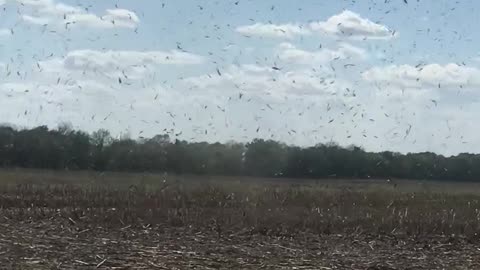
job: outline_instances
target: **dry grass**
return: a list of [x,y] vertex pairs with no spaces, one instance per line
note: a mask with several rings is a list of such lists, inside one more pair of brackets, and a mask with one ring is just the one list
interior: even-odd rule
[[358,191],[351,189],[327,188],[323,186],[294,186],[286,184],[251,184],[167,183],[158,186],[132,185],[127,188],[121,188],[105,185],[45,185],[23,184],[0,187],[0,212],[5,218],[21,220],[27,218],[38,219],[49,218],[53,215],[61,216],[66,219],[83,220],[115,227],[133,224],[163,224],[171,226],[192,226],[217,230],[219,234],[223,231],[245,229],[264,234],[293,234],[305,231],[324,234],[339,233],[367,233],[425,235],[445,235],[458,234],[474,238],[480,230],[480,197],[473,194],[454,194],[431,192],[405,192],[382,188]]
[[[382,245],[392,240],[392,246],[413,241],[410,245],[415,245],[422,239],[443,239],[448,242],[436,241],[436,246],[451,245],[451,241],[465,241],[478,247],[480,227],[480,195],[472,191],[475,184],[460,184],[456,190],[452,189],[453,184],[404,182],[395,186],[391,183],[368,181],[355,182],[349,181],[304,181],[300,184],[294,184],[290,181],[275,182],[271,179],[245,179],[231,178],[220,182],[217,178],[168,177],[164,183],[162,175],[124,174],[64,173],[29,171],[3,171],[0,175],[0,216],[6,228],[13,229],[13,224],[21,224],[36,233],[36,229],[67,232],[78,236],[82,232],[96,231],[109,232],[132,230],[137,233],[155,228],[158,237],[166,230],[182,231],[186,235],[196,235],[199,231],[211,241],[218,242],[240,238],[251,242],[253,237],[266,237],[270,239],[297,239],[309,234],[309,239],[321,238],[335,245],[332,239],[340,236],[345,245],[368,240],[365,246],[373,251],[371,236],[380,237]],[[287,247],[283,240],[278,245],[289,251],[299,248]],[[304,245],[311,245],[310,240],[305,240]],[[367,261],[360,265],[370,265],[372,261]],[[379,269],[405,269],[392,267]],[[410,247],[406,243],[403,248]]]

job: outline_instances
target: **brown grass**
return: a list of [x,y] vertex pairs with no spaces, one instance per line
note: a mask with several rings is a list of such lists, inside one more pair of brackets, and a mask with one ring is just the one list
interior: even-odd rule
[[[106,260],[100,267],[114,269],[144,268],[181,269],[241,268],[246,269],[286,269],[320,269],[312,266],[322,263],[326,269],[441,269],[445,266],[457,266],[461,257],[467,270],[480,267],[472,258],[478,255],[480,223],[480,194],[475,192],[476,184],[426,183],[411,181],[396,181],[397,185],[379,180],[301,180],[298,185],[294,180],[224,178],[220,177],[168,176],[149,174],[130,174],[79,172],[50,172],[19,170],[0,171],[0,213],[2,232],[0,236],[0,254],[6,255],[0,262],[13,268],[32,269],[75,269],[95,266]],[[299,255],[304,261],[296,260]]]
[[[433,234],[442,235],[456,234],[475,237],[480,228],[480,195],[458,189],[448,193],[443,191],[440,184],[423,185],[418,191],[412,191],[411,181],[405,187],[371,181],[348,185],[349,182],[339,180],[337,185],[332,180],[299,184],[288,182],[273,183],[272,179],[240,182],[236,179],[220,182],[207,177],[194,180],[191,176],[184,179],[169,177],[163,181],[162,175],[123,175],[116,186],[114,180],[120,174],[101,175],[84,172],[75,177],[73,173],[35,172],[13,173],[3,171],[4,179],[17,178],[21,184],[14,184],[9,180],[4,180],[0,188],[0,214],[9,219],[22,219],[27,218],[40,219],[58,215],[66,219],[81,220],[114,226],[124,226],[128,224],[167,224],[171,226],[193,226],[217,230],[220,235],[222,231],[243,229],[265,234],[292,234],[305,231],[324,234],[337,233],[369,233],[423,235]],[[33,183],[36,175],[41,184]]]

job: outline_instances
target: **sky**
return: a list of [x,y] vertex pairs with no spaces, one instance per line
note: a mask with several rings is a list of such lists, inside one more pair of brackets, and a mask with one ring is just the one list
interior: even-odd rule
[[480,139],[476,128],[480,110],[480,56],[478,47],[480,36],[475,23],[480,10],[480,1],[421,0],[339,1],[235,0],[183,1],[138,0],[134,1],[0,0],[0,122],[22,128],[44,125],[54,128],[68,122],[73,128],[91,132],[103,128],[109,130],[114,136],[149,137],[159,134],[168,134],[173,138],[191,141],[226,142],[231,141],[248,142],[255,138],[272,139],[292,145],[306,146],[334,142],[343,146],[358,145],[369,151],[428,152],[450,155],[466,152],[480,154]]

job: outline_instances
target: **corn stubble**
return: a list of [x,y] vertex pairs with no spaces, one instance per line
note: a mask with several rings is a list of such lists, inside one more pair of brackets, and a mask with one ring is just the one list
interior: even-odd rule
[[[121,187],[112,185],[90,184],[39,185],[31,184],[5,185],[0,188],[0,215],[2,219],[0,238],[0,263],[12,268],[33,269],[76,269],[80,268],[129,269],[209,269],[213,268],[248,269],[367,269],[474,269],[479,267],[480,197],[475,194],[442,193],[433,191],[407,192],[390,188],[357,190],[352,188],[321,185],[210,183],[187,183],[166,181],[156,185],[133,185]],[[463,264],[465,268],[450,268]]]

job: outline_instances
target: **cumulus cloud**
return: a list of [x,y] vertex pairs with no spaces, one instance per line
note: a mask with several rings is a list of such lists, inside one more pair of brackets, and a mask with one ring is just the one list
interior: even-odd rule
[[[91,107],[93,103],[100,108],[92,108],[92,111],[102,111],[101,101],[112,100],[126,107],[137,99],[144,98],[151,102],[156,93],[147,92],[155,86],[156,90],[160,89],[160,78],[151,75],[159,72],[163,66],[181,65],[181,66],[198,64],[204,62],[203,57],[179,51],[110,51],[76,50],[69,52],[64,58],[57,57],[35,63],[30,70],[20,72],[18,76],[14,73],[5,77],[0,87],[0,96],[8,98],[3,103],[23,100],[25,105],[18,108],[31,106],[35,107],[40,104],[44,107],[50,107],[60,103],[64,107],[68,107],[70,111],[84,111],[78,106]],[[0,72],[5,73],[5,65],[0,62]],[[139,93],[147,93],[149,97],[140,97]],[[18,113],[20,109],[13,110]],[[178,97],[174,100],[180,101]]]
[[137,15],[132,11],[124,9],[107,9],[103,15],[99,16],[93,13],[89,12],[87,8],[73,6],[62,3],[58,3],[53,0],[17,0],[26,10],[21,13],[30,12],[32,13],[23,14],[22,19],[27,23],[40,25],[53,24],[67,29],[73,27],[108,28],[136,28],[140,21]]
[[397,32],[390,29],[386,26],[362,17],[358,14],[349,10],[345,10],[339,14],[332,16],[325,21],[319,21],[304,25],[296,23],[290,23],[278,25],[272,24],[257,23],[250,25],[240,26],[236,28],[236,32],[250,36],[256,36],[270,38],[277,38],[292,39],[298,36],[302,36],[311,35],[316,33],[330,36],[341,37],[352,39],[381,39],[386,40],[398,36]]
[[[17,76],[14,72],[0,83],[0,110],[5,121],[10,121],[22,126],[48,125],[55,126],[61,122],[68,121],[84,130],[93,130],[104,127],[119,135],[127,129],[137,132],[149,129],[153,134],[165,132],[165,128],[170,128],[170,118],[166,111],[179,115],[188,107],[192,107],[195,103],[185,89],[165,84],[164,77],[145,80],[145,76],[155,72],[162,76],[161,68],[170,69],[174,66],[182,66],[203,63],[203,57],[175,50],[169,51],[113,51],[76,50],[68,52],[64,57],[54,57],[35,63]],[[0,72],[4,74],[4,65],[0,62]],[[153,123],[158,129],[152,130]],[[213,101],[214,95],[207,98]],[[175,124],[180,125],[181,120]]]
[[300,25],[292,24],[285,24],[279,25],[271,24],[255,23],[255,24],[236,27],[236,31],[239,33],[250,36],[256,36],[270,38],[280,38],[291,39],[296,36],[305,35],[309,35],[311,32]]
[[373,82],[381,82],[408,88],[438,87],[447,86],[463,87],[474,86],[480,86],[480,70],[476,68],[458,65],[453,63],[450,63],[445,65],[435,64],[430,64],[422,66],[400,65],[392,65],[384,67],[375,67],[364,72],[362,76],[366,81]]
[[347,43],[338,43],[338,49],[331,49],[325,48],[315,51],[308,51],[297,48],[292,44],[288,43],[282,43],[277,49],[278,53],[278,57],[283,61],[290,63],[306,65],[319,64],[324,64],[329,62],[333,60],[358,59],[363,59],[367,58],[367,53],[365,49],[358,47],[352,45]]
[[204,57],[186,52],[182,52],[177,50],[167,51],[118,51],[76,50],[70,52],[63,58],[56,58],[49,60],[40,62],[39,65],[47,71],[60,73],[65,72],[78,72],[83,74],[88,73],[102,74],[111,77],[116,77],[121,76],[130,79],[141,79],[149,70],[152,71],[157,65],[192,65],[204,63]]
[[99,17],[93,14],[87,13],[74,13],[67,16],[67,21],[66,23],[70,22],[75,26],[86,26],[94,28],[113,28],[117,27],[122,28],[134,28],[139,24],[139,19],[135,13],[131,11],[123,9],[107,9],[105,15]]
[[111,50],[107,51],[85,50],[76,50],[68,53],[64,60],[66,64],[73,68],[79,68],[90,67],[87,65],[94,64],[93,68],[102,67],[112,68],[116,65],[128,65],[165,64],[199,64],[205,61],[203,57],[193,54],[176,50],[168,51],[118,51]]
[[232,65],[227,69],[222,71],[222,76],[212,75],[209,74],[185,79],[185,82],[197,89],[219,93],[229,91],[229,94],[239,92],[248,92],[254,95],[265,97],[268,96],[275,100],[282,100],[286,97],[291,96],[332,96],[344,89],[351,86],[348,82],[333,78],[332,74],[328,74],[321,72],[316,72],[309,69],[275,70],[270,67],[249,64],[249,65],[236,66]]
[[339,14],[333,16],[326,20],[327,21],[311,22],[309,26],[312,31],[326,34],[355,39],[389,39],[395,37],[396,33],[391,30],[386,26],[373,22],[369,19],[363,18],[358,14],[349,10],[345,10]]

